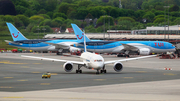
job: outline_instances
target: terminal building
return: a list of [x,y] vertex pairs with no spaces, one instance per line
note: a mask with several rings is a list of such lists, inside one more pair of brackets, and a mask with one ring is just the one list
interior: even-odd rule
[[[155,41],[166,41],[170,42],[174,44],[180,43],[180,26],[178,25],[174,25],[176,26],[156,27],[146,27],[146,29],[132,30],[107,30],[107,32],[105,33],[86,33],[87,37],[91,39],[109,40],[135,40],[150,41],[148,40]],[[49,39],[76,39],[76,37],[74,33],[66,33],[62,34],[48,34],[44,36],[44,38]]]

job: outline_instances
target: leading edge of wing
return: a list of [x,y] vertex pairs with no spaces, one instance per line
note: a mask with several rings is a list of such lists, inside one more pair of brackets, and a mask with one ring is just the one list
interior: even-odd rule
[[21,55],[21,57],[32,58],[36,59],[45,60],[53,61],[54,63],[54,61],[61,62],[70,62],[76,64],[80,64],[84,65],[84,62],[75,61],[71,61],[58,59],[49,58],[39,57],[31,56]]
[[68,45],[59,43],[59,44],[52,43],[46,42],[42,42],[53,46],[54,46],[58,48],[62,48],[65,49],[71,47]]
[[118,60],[108,61],[104,62],[104,64],[108,64],[118,62],[128,61],[132,60],[136,60],[145,58],[154,57],[158,55],[148,55],[150,56],[145,56],[133,58],[124,59]]

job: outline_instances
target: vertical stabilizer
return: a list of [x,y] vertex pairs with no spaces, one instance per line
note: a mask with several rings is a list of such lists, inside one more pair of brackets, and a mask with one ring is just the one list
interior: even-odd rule
[[79,42],[83,42],[84,41],[84,37],[85,37],[86,42],[89,42],[91,40],[86,36],[84,36],[83,38],[84,31],[83,33],[82,30],[75,24],[71,24],[71,25],[73,29],[75,34],[78,41]]
[[23,35],[22,34],[18,29],[17,30],[15,26],[10,23],[7,23],[6,21],[6,23],[8,27],[12,37],[14,41],[25,40],[29,40]]
[[85,33],[83,34],[84,36],[84,52],[88,52],[86,50],[86,42]]

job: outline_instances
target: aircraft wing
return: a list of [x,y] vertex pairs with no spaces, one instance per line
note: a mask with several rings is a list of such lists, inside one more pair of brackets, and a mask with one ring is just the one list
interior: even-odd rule
[[16,43],[12,41],[7,40],[3,40],[7,43],[9,43],[17,45],[21,45],[21,43]]
[[125,44],[123,43],[119,43],[122,44],[124,46],[124,50],[137,50],[138,48],[131,45]]
[[21,57],[31,58],[41,60],[46,60],[54,62],[56,61],[59,62],[65,62],[63,63],[68,62],[70,62],[74,64],[79,64],[84,65],[84,62],[74,61],[65,60],[57,59],[48,58],[40,57],[31,56],[21,55]]
[[56,48],[69,49],[70,46],[66,44],[62,43],[64,44],[59,43],[61,44],[50,43],[48,42],[42,42],[53,46],[57,47]]
[[156,55],[148,55],[150,56],[145,56],[133,58],[130,58],[118,60],[108,61],[104,62],[104,64],[109,64],[117,62],[122,62],[126,61],[135,60],[146,58],[158,56]]

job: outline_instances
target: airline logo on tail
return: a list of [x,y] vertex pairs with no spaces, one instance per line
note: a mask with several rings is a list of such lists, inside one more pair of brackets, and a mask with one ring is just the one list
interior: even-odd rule
[[[84,37],[82,36],[79,38],[79,35],[77,35],[78,39],[82,40],[81,39]],[[84,33],[81,34],[84,35]]]
[[[14,33],[12,33],[13,37],[16,38],[18,37],[18,35],[16,36],[15,37]],[[17,33],[19,34],[19,32]]]
[[22,34],[21,33],[15,26],[10,23],[6,22],[7,25],[13,39],[13,41],[25,40],[29,40]]
[[75,24],[71,24],[75,34],[78,41],[79,42],[83,42],[84,38],[85,38],[88,43],[90,40],[90,39],[86,37],[88,36],[83,37],[84,33],[85,32],[81,32],[83,31]]

